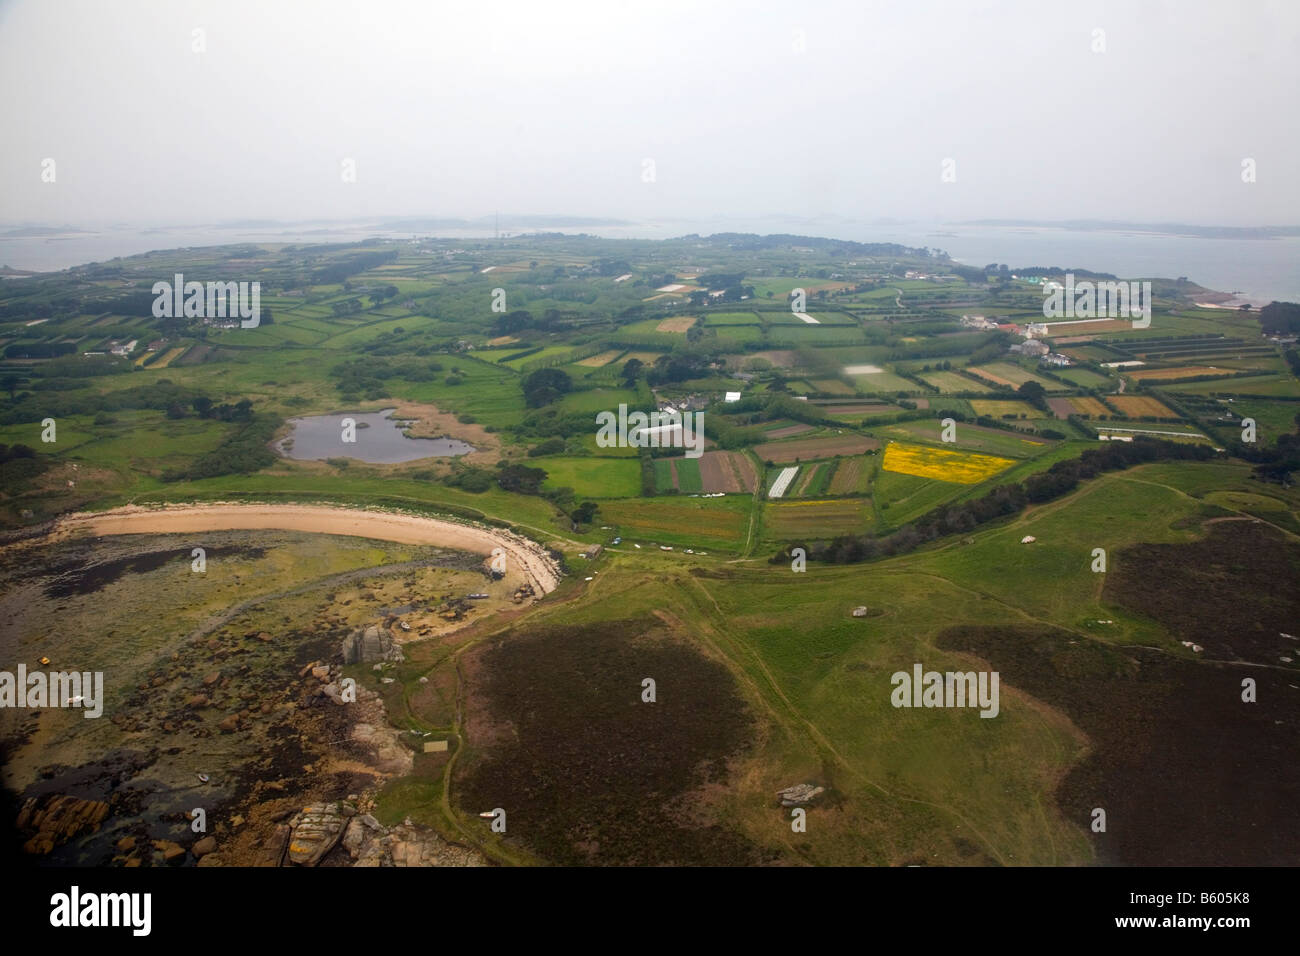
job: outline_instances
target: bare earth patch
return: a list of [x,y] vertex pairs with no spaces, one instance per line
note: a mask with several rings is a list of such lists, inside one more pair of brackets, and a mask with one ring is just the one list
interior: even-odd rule
[[683,333],[690,329],[697,322],[697,317],[687,316],[679,316],[667,318],[660,322],[656,328],[656,332]]
[[472,444],[476,450],[459,460],[474,464],[493,463],[500,458],[500,443],[497,437],[477,423],[465,424],[458,421],[455,414],[441,411],[435,405],[394,400],[392,404],[395,409],[392,418],[413,421],[407,433],[413,438],[455,438]]

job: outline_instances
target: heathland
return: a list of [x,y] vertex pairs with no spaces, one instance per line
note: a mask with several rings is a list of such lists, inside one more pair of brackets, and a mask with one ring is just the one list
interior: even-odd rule
[[[0,513],[5,529],[0,669],[95,665],[109,676],[111,724],[0,711],[5,788],[14,807],[102,795],[108,807],[101,834],[64,833],[65,860],[161,862],[115,846],[124,837],[184,839],[183,820],[161,835],[136,796],[110,798],[108,781],[181,785],[180,755],[233,767],[215,808],[218,856],[249,862],[285,806],[361,795],[384,826],[409,819],[500,863],[1145,864],[1297,863],[1295,731],[1300,518],[1296,307],[1202,308],[1215,295],[1187,281],[1153,278],[1152,320],[1042,329],[1042,280],[1063,274],[1046,263],[972,270],[926,250],[799,237],[726,235],[659,242],[548,236],[482,241],[233,246],[163,252],[0,282]],[[470,453],[388,464],[366,460],[364,427],[316,461],[276,454],[294,418],[392,409],[409,436],[459,439]],[[301,749],[297,735],[317,731],[310,664],[346,673],[383,705],[374,739],[330,722],[353,750]],[[999,671],[1001,712],[893,707],[889,677],[918,663],[935,671]],[[210,315],[155,317],[151,285],[178,273],[193,281],[260,280],[262,316],[254,329]],[[704,451],[600,438],[596,415],[625,411],[700,414]],[[341,659],[340,642],[369,625],[391,633],[405,655],[378,668]],[[801,782],[823,787],[800,831],[775,792]],[[122,760],[89,759],[98,733]],[[214,560],[201,575],[189,570],[196,546]],[[479,814],[505,808],[505,833]],[[1094,809],[1107,809],[1109,829],[1092,829]]]

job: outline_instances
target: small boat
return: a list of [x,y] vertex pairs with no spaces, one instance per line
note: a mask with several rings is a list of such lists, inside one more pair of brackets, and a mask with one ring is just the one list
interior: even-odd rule
[[210,780],[210,776],[205,773],[197,773],[198,780],[203,783],[208,783]]
[[490,598],[487,593],[477,592],[466,595],[469,600],[478,600]]
[[492,811],[479,812],[479,817],[484,818],[493,818],[496,814]]
[[411,630],[411,625],[405,621],[400,621],[399,626],[402,630],[407,631]]
[[39,659],[39,663],[43,666],[48,666],[50,663],[50,658],[43,656]]

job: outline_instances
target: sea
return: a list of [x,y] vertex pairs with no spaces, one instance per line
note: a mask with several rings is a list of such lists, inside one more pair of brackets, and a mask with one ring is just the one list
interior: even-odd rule
[[1211,238],[1136,228],[1082,229],[1043,225],[1008,226],[781,217],[620,221],[594,226],[590,220],[568,225],[558,216],[541,229],[534,225],[517,225],[508,219],[414,231],[379,221],[186,226],[147,228],[115,226],[39,235],[0,235],[0,266],[44,272],[153,251],[246,242],[349,242],[378,237],[400,240],[428,236],[479,241],[540,231],[590,234],[607,238],[659,239],[726,232],[814,236],[863,242],[889,242],[941,250],[965,265],[1005,264],[1013,270],[1037,265],[1111,273],[1121,278],[1186,277],[1204,287],[1236,295],[1238,300],[1260,305],[1276,300],[1300,302],[1300,237],[1260,238]]

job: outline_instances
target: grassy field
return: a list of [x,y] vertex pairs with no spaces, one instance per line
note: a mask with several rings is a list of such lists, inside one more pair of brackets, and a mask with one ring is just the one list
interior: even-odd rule
[[918,441],[938,446],[942,450],[962,450],[986,453],[1009,458],[1023,458],[1039,454],[1052,444],[1046,440],[1036,437],[1033,433],[983,427],[972,423],[960,422],[955,424],[954,441],[945,443],[942,439],[944,430],[941,423],[929,419],[879,427],[879,434],[909,442]]
[[985,385],[952,371],[918,372],[919,377],[937,387],[941,393],[960,392],[987,392],[992,390]]
[[971,399],[969,403],[973,411],[978,415],[998,418],[1009,417],[1018,417],[1033,418],[1040,414],[1037,409],[1023,401],[1011,400],[999,400]]
[[1031,381],[1036,382],[1044,387],[1048,392],[1063,391],[1066,387],[1050,380],[1036,375],[1020,366],[1010,362],[995,362],[976,368],[971,368],[970,371],[982,375],[999,384],[1008,384],[1017,388],[1021,385]]
[[859,499],[838,499],[821,500],[811,499],[790,501],[768,502],[763,507],[763,524],[766,537],[775,540],[807,540],[832,537],[842,534],[861,534],[870,530],[874,520],[873,511],[870,502]]
[[690,547],[704,546],[738,550],[743,546],[749,523],[751,501],[748,497],[729,496],[714,499],[667,497],[601,503],[601,519],[603,523],[615,526],[627,541]]
[[639,496],[641,488],[640,467],[638,460],[623,458],[547,457],[536,461],[535,466],[544,468],[548,476],[543,486],[547,488],[570,487],[579,498],[623,498]]
[[[536,252],[510,248],[402,250],[399,260],[348,281],[401,284],[401,297],[338,319],[330,304],[356,299],[340,280],[274,301],[276,323],[253,331],[192,330],[167,345],[171,360],[87,380],[72,392],[113,395],[168,379],[185,388],[177,418],[162,409],[59,415],[59,442],[46,448],[31,417],[0,428],[0,443],[30,443],[53,464],[21,498],[3,488],[7,517],[33,504],[43,519],[60,508],[189,501],[323,501],[500,520],[564,553],[570,570],[554,593],[439,641],[411,641],[393,686],[362,672],[398,719],[456,739],[456,766],[442,777],[421,754],[415,774],[384,789],[377,813],[388,823],[410,815],[505,862],[891,865],[1163,865],[1212,846],[1269,863],[1295,845],[1294,666],[1276,634],[1296,618],[1300,490],[1255,480],[1247,463],[1226,460],[1149,464],[1088,479],[1070,494],[871,563],[792,568],[780,547],[895,530],[936,507],[977,497],[1098,445],[958,422],[954,446],[942,442],[937,418],[851,428],[851,424],[901,410],[865,399],[819,409],[844,421],[808,431],[785,389],[857,395],[837,371],[854,363],[894,370],[854,376],[856,389],[919,391],[896,372],[918,373],[947,393],[926,405],[1044,425],[1043,412],[948,371],[917,372],[955,341],[928,308],[1008,310],[961,282],[900,281],[909,315],[894,318],[893,262],[763,250],[737,265],[742,253],[689,241],[662,258],[660,246],[626,245],[629,272],[745,269],[759,312],[703,310],[702,355],[723,347],[728,374],[704,362],[655,385],[669,399],[696,392],[715,407],[758,344],[794,374],[787,380],[756,364],[733,422],[767,435],[758,447],[653,461],[657,495],[642,498],[642,464],[634,449],[598,449],[581,419],[650,396],[648,380],[623,390],[617,370],[631,357],[689,359],[683,317],[641,302],[648,291],[592,270],[599,239],[558,236]],[[312,414],[395,399],[426,403],[493,428],[489,475],[498,457],[547,470],[546,491],[567,487],[600,510],[584,533],[544,497],[446,485],[447,463],[379,465],[279,461],[257,472],[164,484],[161,475],[214,449],[237,428],[191,414],[190,392],[283,414]],[[1300,404],[1268,400],[1297,393],[1294,377],[1245,353],[1269,375],[1164,387],[1169,403],[1187,406],[1219,441],[1233,431],[1215,413],[1256,416],[1265,441],[1291,429]],[[1000,670],[1004,684],[997,720],[963,709],[893,707],[890,675],[919,663],[934,670]],[[817,327],[767,309],[765,292],[839,287],[839,281],[784,276],[794,264],[886,284],[862,297],[859,320],[810,300]],[[528,369],[564,360],[577,388],[541,411],[525,407],[521,382]],[[503,330],[482,304],[500,281],[533,317],[503,349],[479,348]],[[828,788],[797,837],[772,794],[805,779]],[[1176,316],[1161,334],[1257,333],[1255,319]],[[405,558],[404,548],[358,548],[345,559],[302,553],[321,572]],[[77,319],[81,349],[149,320],[115,314]],[[1035,379],[1059,396],[1065,388],[1011,359],[982,366],[1010,386]],[[1130,417],[1172,412],[1152,395],[1108,396]],[[1238,708],[1232,698],[1245,661],[1263,689],[1257,708]],[[491,805],[512,806],[510,837],[492,836],[474,814]],[[1118,809],[1112,834],[1090,834],[1087,813],[1096,804]],[[765,500],[761,488],[797,461],[797,475],[782,499]],[[566,452],[527,458],[559,420]],[[644,674],[657,679],[662,706],[642,708],[637,695]],[[1083,368],[1058,373],[1083,389],[1115,382]],[[68,394],[31,378],[15,387],[54,403]],[[1098,400],[1074,395],[1068,408],[1113,416]],[[597,541],[610,546],[598,560],[578,562],[573,552]],[[1121,352],[1093,344],[1076,349],[1112,361]],[[276,274],[281,289],[302,272],[299,262]],[[1091,570],[1095,548],[1109,557],[1105,573]],[[291,672],[320,652],[304,645]],[[1192,425],[1152,423],[1190,437]],[[1144,338],[1124,331],[1125,350]]]

